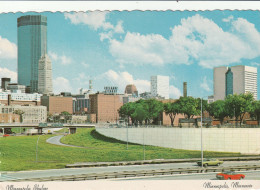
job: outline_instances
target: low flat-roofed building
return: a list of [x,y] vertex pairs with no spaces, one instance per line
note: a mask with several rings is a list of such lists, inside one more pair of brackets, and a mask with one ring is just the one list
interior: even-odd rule
[[116,123],[119,119],[118,109],[123,105],[122,95],[117,95],[107,94],[95,93],[97,94],[93,94],[89,95],[90,101],[90,114],[96,114],[96,122],[101,122],[99,123],[106,122],[111,122]]
[[45,106],[47,107],[47,111],[52,114],[59,114],[64,111],[65,111],[71,114],[73,113],[73,99],[72,97],[54,96],[47,95],[43,95],[41,98],[41,105]]
[[[10,105],[40,105],[41,97],[43,95],[36,93],[31,94],[29,93],[24,93],[19,90],[15,91],[17,92],[3,91],[0,88],[0,102],[1,104]],[[9,99],[9,103],[8,101]]]
[[44,106],[34,106],[30,105],[26,106],[16,105],[6,105],[0,104],[0,114],[15,114],[17,109],[23,112],[22,117],[22,123],[37,123],[46,122],[47,118],[47,108]]

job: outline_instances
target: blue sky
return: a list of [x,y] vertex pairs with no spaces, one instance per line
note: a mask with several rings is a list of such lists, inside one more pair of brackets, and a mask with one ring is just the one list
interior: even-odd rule
[[[246,65],[260,67],[260,11],[254,11],[143,11],[136,11],[126,12],[113,11],[111,12],[52,13],[46,12],[41,14],[47,16],[48,22],[48,53],[52,61],[54,92],[69,91],[73,93],[78,93],[80,88],[87,89],[89,79],[93,80],[94,91],[103,91],[104,86],[118,86],[120,94],[124,91],[125,85],[134,83],[140,93],[150,90],[150,75],[165,75],[170,77],[170,98],[178,98],[182,93],[182,85],[185,80],[188,84],[188,95],[196,97],[213,95],[213,67],[220,66]],[[9,14],[0,14],[0,77],[11,77],[13,82],[16,82],[17,74],[17,18],[23,15],[34,14],[38,13],[21,13]]]

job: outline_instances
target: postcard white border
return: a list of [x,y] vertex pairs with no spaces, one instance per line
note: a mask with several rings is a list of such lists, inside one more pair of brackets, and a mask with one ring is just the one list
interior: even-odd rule
[[[187,10],[191,11],[216,10],[260,10],[260,2],[254,1],[178,1],[180,2],[174,1],[0,1],[0,13],[21,12],[29,12],[27,11],[39,12],[50,11],[48,12],[87,11],[93,11],[97,10],[104,11],[111,11],[115,10],[124,11],[143,10],[141,11],[152,10],[164,11],[169,10],[177,11],[175,10],[183,11]],[[35,184],[45,185],[46,189],[50,190],[55,189],[55,190],[62,189],[64,190],[69,189],[87,190],[88,189],[123,189],[159,189],[163,187],[163,189],[181,189],[206,189],[202,186],[206,181],[197,180],[171,181],[163,180],[153,181],[153,180],[129,182],[130,181],[112,182],[106,182],[97,180],[99,181],[65,182],[48,182],[44,183],[24,182],[19,183],[5,182],[0,184],[0,190],[9,189],[5,186],[12,185],[16,185],[16,187],[25,187],[29,185],[33,188]],[[253,185],[253,188],[248,189],[260,189],[260,181],[253,181],[243,181],[244,184],[249,183]],[[216,184],[223,185],[223,182],[217,181]],[[226,188],[217,188],[220,189],[226,189]],[[230,189],[234,188],[227,188]]]
[[93,11],[98,10],[102,11],[109,10],[107,11],[117,10],[122,11],[126,10],[130,11],[135,10],[143,10],[141,11],[150,10],[157,10],[161,11],[172,10],[178,10],[182,11],[187,10],[193,11],[206,10],[260,10],[260,1],[197,1],[136,1],[0,1],[0,13],[17,12],[22,12],[33,11],[38,12],[49,11],[53,12],[60,11],[62,12],[67,11]]

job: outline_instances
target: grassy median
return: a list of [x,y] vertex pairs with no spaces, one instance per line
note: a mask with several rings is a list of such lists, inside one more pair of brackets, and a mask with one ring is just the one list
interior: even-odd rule
[[[63,143],[76,145],[85,147],[86,148],[69,147],[54,145],[46,143],[46,139],[47,139],[54,135],[45,135],[40,137],[38,145],[38,162],[36,162],[36,144],[39,136],[13,136],[2,138],[0,138],[0,162],[1,160],[0,169],[2,171],[20,171],[24,170],[47,169],[64,168],[66,164],[71,164],[77,162],[92,162],[119,161],[142,160],[144,154],[142,145],[130,144],[128,146],[128,150],[126,150],[126,144],[117,140],[105,137],[99,134],[93,129],[78,129],[77,133],[62,138]],[[177,149],[164,148],[149,146],[145,146],[145,157],[147,160],[152,159],[164,159],[187,158],[198,158],[202,155],[200,151],[176,150]],[[238,153],[203,152],[205,157],[213,157],[240,156],[240,154]]]

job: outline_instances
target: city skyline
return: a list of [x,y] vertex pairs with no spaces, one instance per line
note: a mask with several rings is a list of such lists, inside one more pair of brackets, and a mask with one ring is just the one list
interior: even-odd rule
[[17,20],[18,54],[18,65],[17,63],[18,71],[18,83],[21,85],[25,85],[26,87],[30,86],[30,92],[38,92],[38,83],[43,81],[39,81],[38,67],[40,58],[47,53],[47,17],[40,15],[27,15],[18,18]]
[[[154,75],[170,76],[170,98],[178,98],[182,93],[182,85],[184,81],[188,83],[188,96],[200,97],[214,94],[213,89],[213,68],[219,66],[249,65],[259,68],[260,62],[260,26],[257,22],[260,16],[258,11],[222,11],[174,12],[170,11],[162,12],[142,12],[138,11],[128,12],[121,12],[114,11],[110,12],[70,13],[40,13],[48,18],[48,50],[53,66],[53,86],[54,92],[69,91],[73,93],[78,93],[80,88],[88,89],[88,80],[93,79],[93,89],[103,92],[104,86],[119,86],[118,92],[123,94],[126,84],[135,84],[139,93],[150,90],[150,77]],[[0,57],[0,76],[13,78],[11,82],[15,82],[17,66],[17,50],[16,21],[18,17],[35,13],[17,13],[15,14],[0,14],[0,22],[7,27],[0,29],[0,49],[2,53]]]

